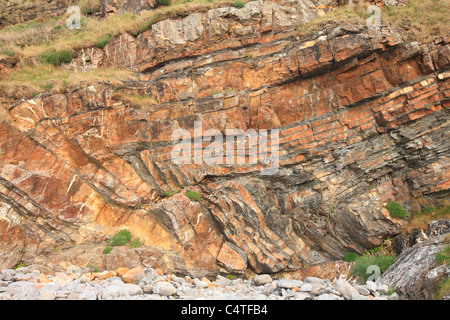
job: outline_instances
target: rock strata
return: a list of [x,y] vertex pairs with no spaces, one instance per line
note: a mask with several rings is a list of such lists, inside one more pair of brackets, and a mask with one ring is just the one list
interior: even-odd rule
[[[408,43],[394,28],[369,29],[351,25],[330,25],[314,35],[300,35],[297,28],[318,16],[325,1],[252,1],[240,10],[233,7],[213,9],[181,18],[161,21],[139,35],[122,34],[109,41],[104,49],[85,48],[65,68],[78,71],[108,68],[126,68],[136,72],[138,80],[126,82],[121,89],[105,83],[67,88],[58,93],[46,93],[5,106],[10,120],[0,122],[0,268],[11,268],[20,263],[45,265],[53,271],[71,265],[101,265],[106,269],[145,267],[201,278],[226,273],[243,274],[249,269],[259,274],[289,271],[342,258],[349,251],[361,253],[380,244],[385,238],[398,234],[405,221],[391,217],[385,206],[388,201],[400,201],[408,210],[412,199],[426,197],[438,202],[447,199],[450,186],[450,133],[449,126],[450,38],[444,37],[429,44]],[[171,156],[175,143],[171,136],[176,129],[185,129],[194,138],[194,121],[202,121],[202,134],[211,128],[223,133],[228,129],[278,132],[278,138],[269,141],[270,150],[280,149],[276,175],[260,175],[268,166],[266,162],[237,164],[175,163]],[[102,254],[108,239],[123,228],[127,228],[146,245],[138,248],[116,247],[108,254]],[[117,90],[129,95],[153,97],[157,104],[137,106],[117,98]],[[198,200],[189,197],[188,191],[198,194]],[[208,140],[196,150],[206,150]],[[177,194],[166,196],[171,189]]]

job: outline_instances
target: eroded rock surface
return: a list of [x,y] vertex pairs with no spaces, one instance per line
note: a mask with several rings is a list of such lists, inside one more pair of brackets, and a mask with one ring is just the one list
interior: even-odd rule
[[[126,83],[121,90],[129,94],[152,96],[159,101],[157,105],[136,107],[112,98],[116,89],[107,83],[90,86],[79,86],[58,94],[42,94],[31,100],[21,101],[7,108],[13,120],[0,122],[0,267],[11,267],[23,260],[28,264],[44,260],[48,265],[87,264],[94,260],[117,265],[117,261],[161,268],[168,271],[196,275],[209,275],[221,272],[242,273],[248,268],[258,273],[280,272],[341,258],[349,251],[362,252],[381,243],[384,238],[397,234],[405,221],[391,218],[385,207],[386,202],[396,200],[408,208],[410,199],[423,196],[437,201],[447,198],[450,186],[449,71],[449,38],[444,38],[427,45],[405,42],[400,34],[392,28],[370,29],[354,26],[332,26],[313,36],[302,38],[297,31],[299,26],[317,16],[319,1],[256,1],[247,4],[244,9],[224,8],[193,14],[181,19],[161,21],[137,37],[125,34],[110,41],[104,49],[84,49],[67,68],[74,70],[102,69],[106,67],[129,68],[137,72],[139,80]],[[279,139],[270,142],[280,150],[279,169],[275,175],[261,175],[263,163],[238,165],[176,164],[171,160],[173,130],[185,129],[194,135],[194,121],[201,121],[203,133],[208,129],[279,130]],[[120,255],[102,255],[101,248],[121,227],[126,227],[147,245]],[[189,189],[200,193],[201,201],[192,201],[185,195]],[[162,193],[168,190],[180,191],[167,199]],[[83,245],[97,249],[84,251],[76,249]]]
[[428,299],[426,300],[434,299],[438,286],[442,280],[450,278],[450,267],[446,265],[438,265],[435,258],[436,254],[444,248],[447,244],[444,240],[450,233],[432,237],[417,244],[410,248],[405,250],[385,272],[382,276],[379,282],[395,289],[400,294],[406,298],[415,300]]

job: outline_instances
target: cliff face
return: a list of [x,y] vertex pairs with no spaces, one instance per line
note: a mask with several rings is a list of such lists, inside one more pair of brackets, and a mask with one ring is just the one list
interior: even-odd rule
[[[349,251],[363,252],[398,232],[404,221],[391,218],[384,205],[392,199],[409,207],[412,199],[423,197],[433,200],[447,199],[450,186],[449,79],[449,37],[427,45],[405,42],[393,28],[369,29],[352,26],[332,26],[314,35],[301,38],[296,30],[300,25],[318,16],[320,1],[270,2],[255,1],[247,4],[244,9],[224,8],[191,14],[183,19],[160,21],[136,38],[126,33],[110,41],[104,49],[92,48],[81,50],[67,68],[71,70],[90,70],[110,67],[131,69],[137,72],[138,80],[125,83],[120,90],[130,95],[151,96],[159,102],[153,105],[136,106],[118,98],[113,87],[107,83],[76,87],[59,94],[43,94],[7,107],[12,120],[0,122],[0,267],[11,267],[21,260],[30,263],[93,265],[101,267],[146,265],[180,273],[200,275],[224,272],[243,272],[248,268],[258,273],[290,270],[340,258]],[[280,152],[279,171],[273,175],[261,175],[262,164],[222,165],[176,164],[170,159],[174,144],[171,137],[174,129],[187,129],[194,138],[194,121],[201,121],[203,132],[209,129],[279,130],[279,139],[271,142],[273,148],[278,145]],[[116,248],[108,255],[101,254],[106,239],[125,226],[146,245],[135,249]],[[196,190],[201,196],[200,201],[192,201],[185,195],[187,190]],[[162,193],[167,190],[179,190],[179,194],[166,198]]]

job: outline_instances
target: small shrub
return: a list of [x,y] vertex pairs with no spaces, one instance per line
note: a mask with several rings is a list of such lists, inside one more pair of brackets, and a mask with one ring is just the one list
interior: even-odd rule
[[448,244],[444,249],[436,253],[436,254],[435,258],[437,263],[440,264],[450,265],[450,247]]
[[245,2],[240,0],[239,0],[233,3],[233,5],[234,7],[239,9],[244,7],[245,6]]
[[359,257],[360,256],[356,253],[354,252],[350,252],[348,253],[344,256],[343,260],[347,262],[352,262],[356,261]]
[[236,277],[234,275],[228,274],[227,276],[226,274],[226,279],[231,280],[232,280]]
[[365,283],[371,275],[370,273],[367,273],[369,266],[374,265],[378,266],[382,274],[394,261],[396,256],[379,256],[375,257],[364,255],[355,261],[355,264],[352,269],[352,274],[358,277],[361,283]]
[[125,229],[124,229],[122,230],[121,230],[109,240],[109,246],[113,247],[116,246],[123,246],[129,243],[132,239],[131,232]]
[[58,51],[52,50],[45,53],[41,54],[40,59],[42,63],[51,64],[55,66],[59,66],[64,63],[69,63],[73,60],[74,55],[73,51],[68,50]]
[[108,254],[114,249],[110,246],[107,246],[103,251],[103,254]]
[[190,190],[186,193],[186,196],[191,200],[195,201],[199,201],[200,199],[200,194],[194,191]]
[[391,216],[391,217],[396,218],[406,219],[408,216],[408,214],[404,208],[398,203],[394,201],[389,201],[391,202],[387,203],[386,208],[389,212]]

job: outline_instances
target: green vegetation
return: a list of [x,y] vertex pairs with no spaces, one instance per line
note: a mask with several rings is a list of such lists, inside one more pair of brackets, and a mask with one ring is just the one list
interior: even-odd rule
[[14,269],[15,270],[22,267],[26,267],[26,265],[22,262],[19,263],[15,266],[11,269]]
[[106,45],[113,37],[112,35],[106,34],[107,35],[103,35],[98,41],[94,43],[95,46],[101,49],[103,49]]
[[127,229],[123,229],[121,230],[109,240],[109,246],[113,247],[116,246],[123,246],[128,244],[132,240],[132,236],[130,232],[131,231],[125,230]]
[[136,238],[132,240],[130,244],[131,249],[132,248],[136,248],[142,246],[143,244],[140,240],[139,238]]
[[179,192],[171,189],[169,190],[164,191],[163,195],[168,198],[178,193]]
[[344,256],[343,260],[347,262],[353,262],[357,260],[360,256],[356,253],[354,252],[350,252],[348,253]]
[[232,280],[236,277],[234,275],[228,274],[227,276],[226,274],[226,279],[231,280]]
[[0,90],[6,93],[10,98],[17,97],[19,100],[24,98],[29,99],[35,96],[39,93],[52,89],[57,92],[62,88],[66,86],[75,86],[81,83],[90,84],[98,83],[100,81],[107,81],[113,85],[121,85],[123,80],[128,79],[133,79],[133,74],[130,70],[110,69],[106,69],[94,71],[78,72],[73,72],[48,64],[44,65],[36,66],[25,65],[12,73],[8,79],[0,80]]
[[440,282],[437,288],[435,296],[435,300],[443,300],[443,297],[446,295],[450,294],[450,278],[446,278]]
[[92,266],[87,267],[91,270],[91,272],[97,273],[101,271],[100,270],[98,267]]
[[108,245],[103,251],[104,254],[108,254],[112,251],[112,247],[129,245],[131,248],[135,248],[139,247],[143,245],[139,238],[133,238],[131,232],[125,229],[122,229],[108,241]]
[[107,246],[103,251],[103,254],[107,254],[111,252],[113,249],[111,246]]
[[239,1],[235,1],[233,4],[234,7],[239,9],[244,7],[245,6],[245,2],[241,0],[237,0]]
[[199,201],[200,199],[201,198],[199,193],[195,192],[196,191],[189,190],[188,192],[187,190],[186,196],[191,200],[195,201]]
[[15,56],[15,52],[7,48],[4,48],[0,49],[0,55],[3,55],[11,57]]
[[369,249],[364,252],[364,255],[372,256],[376,256],[383,255],[391,256],[395,255],[395,251],[393,247],[392,237],[384,240],[379,245],[371,249]]
[[445,219],[450,219],[450,205],[449,205],[438,208],[430,206],[425,207],[420,213],[413,215],[407,226],[404,227],[402,231],[406,233],[410,232],[415,228],[423,230],[427,228],[429,222],[434,220]]
[[[438,36],[446,35],[450,33],[450,8],[448,1],[432,0],[409,0],[405,6],[384,6],[381,10],[381,24],[395,27],[403,29],[410,41],[422,41],[427,42]],[[299,29],[299,33],[303,36],[307,36],[322,29],[327,25],[334,24],[346,24],[344,23],[366,26],[367,18],[371,16],[367,11],[367,5],[359,4],[341,6],[334,9],[330,8],[323,11],[326,14],[315,20],[305,24]]]
[[408,214],[406,210],[398,203],[394,201],[389,201],[391,202],[387,203],[386,208],[389,212],[392,218],[400,218],[406,220],[408,216]]
[[355,264],[352,269],[352,275],[356,275],[361,283],[365,283],[371,275],[370,273],[367,273],[369,266],[375,265],[379,267],[382,274],[394,261],[396,256],[382,256],[384,255],[376,256],[365,255],[358,258],[355,262]]
[[157,0],[157,2],[161,5],[166,6],[170,6],[171,4],[171,0]]
[[436,253],[435,259],[438,264],[441,264],[450,265],[450,245],[447,245],[445,248],[440,251]]
[[50,64],[55,66],[59,66],[64,63],[69,63],[73,60],[74,55],[73,51],[69,50],[65,50],[61,51],[51,50],[40,55],[40,59],[42,63]]

